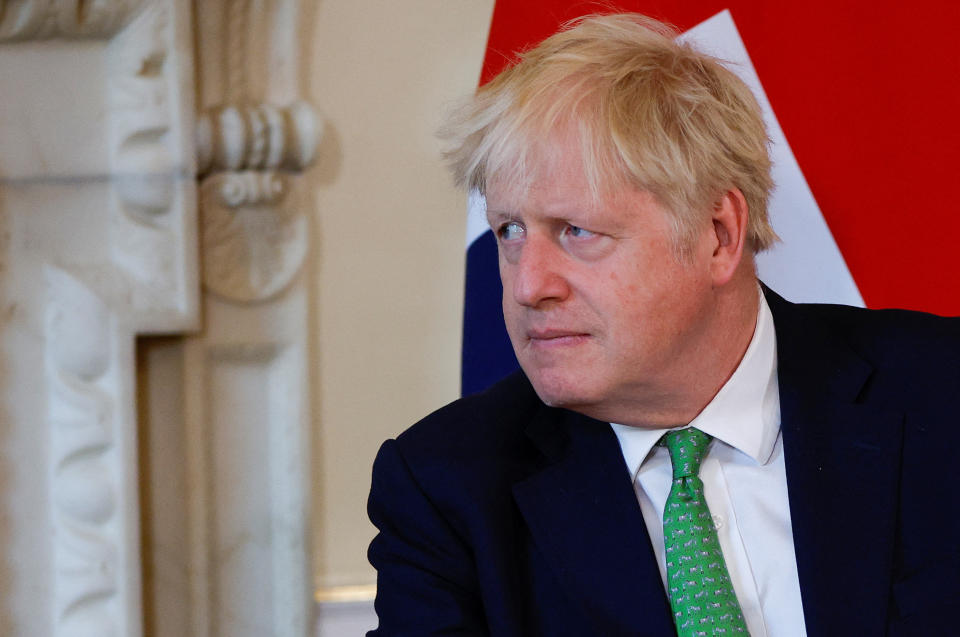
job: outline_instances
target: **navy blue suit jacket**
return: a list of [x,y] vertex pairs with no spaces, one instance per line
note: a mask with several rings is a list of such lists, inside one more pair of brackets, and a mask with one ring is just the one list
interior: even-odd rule
[[[655,557],[618,443],[609,425],[566,410],[546,407],[520,372],[482,393],[454,402],[382,446],[375,463],[368,511],[379,532],[368,553],[378,572],[377,610],[381,626],[370,635],[629,636],[667,637],[675,634]],[[809,636],[960,635],[960,418],[960,320],[902,311],[869,311],[840,306],[794,305],[767,291],[776,328],[783,442],[796,555],[806,627]]]

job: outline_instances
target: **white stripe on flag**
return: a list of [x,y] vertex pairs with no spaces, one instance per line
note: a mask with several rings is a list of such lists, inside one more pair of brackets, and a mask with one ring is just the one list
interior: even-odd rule
[[471,190],[468,196],[467,211],[466,246],[468,247],[479,237],[486,231],[490,229],[486,217],[486,208],[485,199],[478,190]]
[[783,241],[770,250],[757,256],[759,276],[769,286],[789,300],[799,302],[827,302],[863,306],[863,300],[775,116],[729,10],[725,10],[680,35],[681,39],[694,42],[698,49],[728,62],[728,67],[740,76],[754,93],[762,109],[771,141],[772,173],[775,185],[769,206],[771,223]]

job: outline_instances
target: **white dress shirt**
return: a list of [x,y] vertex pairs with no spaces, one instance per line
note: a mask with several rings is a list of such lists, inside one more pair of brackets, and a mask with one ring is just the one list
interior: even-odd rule
[[[806,637],[793,541],[780,427],[780,413],[774,325],[769,308],[762,294],[756,327],[751,341],[737,369],[702,412],[688,424],[714,437],[700,470],[706,501],[714,519],[722,551],[751,637]],[[666,570],[662,518],[672,479],[672,467],[667,449],[656,445],[666,430],[611,424],[618,438],[628,470],[634,478],[634,487],[666,587]]]

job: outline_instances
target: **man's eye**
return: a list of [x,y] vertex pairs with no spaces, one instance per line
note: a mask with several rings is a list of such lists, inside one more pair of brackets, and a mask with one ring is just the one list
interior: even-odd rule
[[522,235],[524,231],[523,227],[518,222],[509,222],[500,226],[497,233],[500,239],[506,241],[519,239]]
[[568,225],[565,230],[566,234],[575,238],[588,238],[594,236],[593,232],[577,226],[572,225]]

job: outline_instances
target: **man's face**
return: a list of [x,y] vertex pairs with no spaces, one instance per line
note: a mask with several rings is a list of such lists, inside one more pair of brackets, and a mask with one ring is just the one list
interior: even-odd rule
[[618,415],[636,412],[632,407],[669,411],[694,372],[690,362],[704,342],[711,311],[709,219],[693,245],[691,257],[682,261],[676,256],[672,219],[650,194],[627,187],[594,202],[582,167],[578,147],[558,142],[549,164],[535,162],[531,187],[520,192],[494,180],[487,189],[487,218],[498,240],[505,323],[518,359],[542,400],[550,405],[567,407],[604,420],[616,420]]

